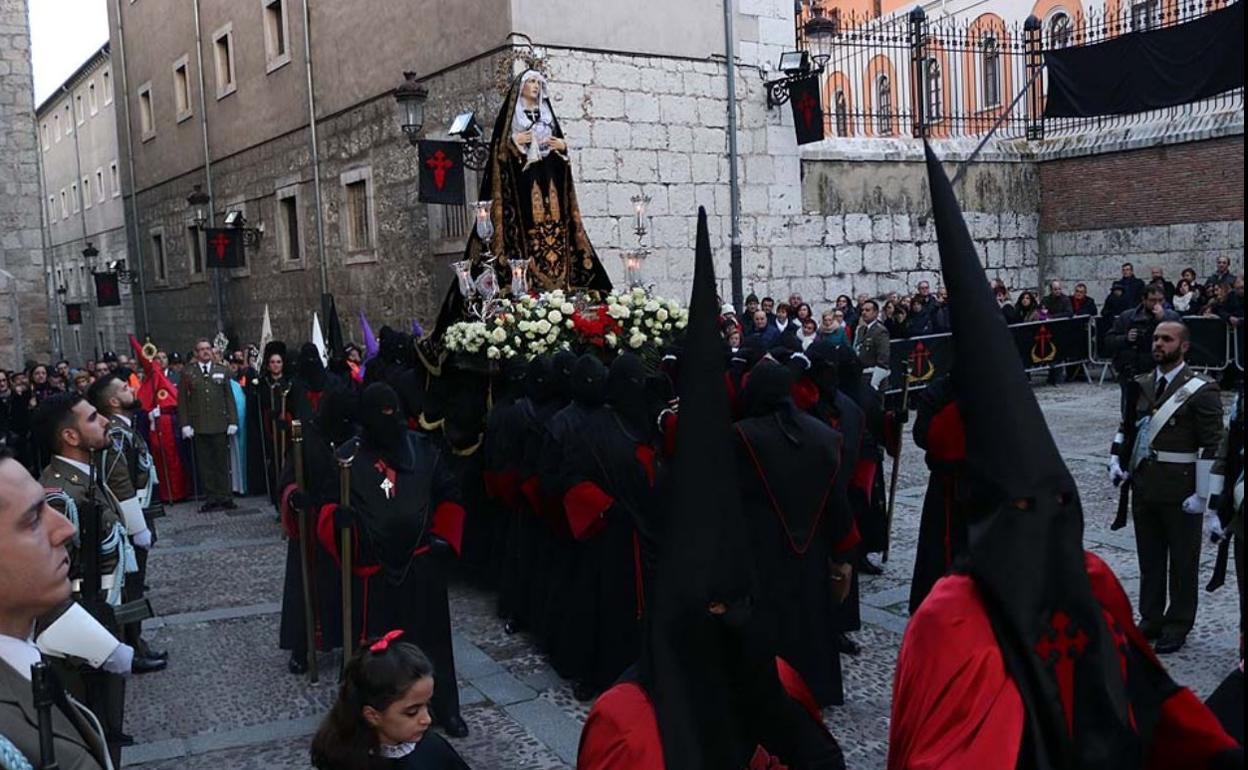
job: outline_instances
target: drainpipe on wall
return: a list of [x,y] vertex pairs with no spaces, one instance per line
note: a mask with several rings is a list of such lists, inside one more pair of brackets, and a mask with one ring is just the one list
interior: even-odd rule
[[316,224],[322,296],[329,293],[328,282],[328,269],[326,253],[320,166],[314,85],[313,64],[311,52],[310,15],[309,0],[303,0],[303,17],[305,52],[304,56],[307,87],[310,134],[309,138],[313,175],[313,186],[316,211]]
[[[126,130],[127,157],[128,173],[130,184],[129,204],[132,229],[132,250],[127,250],[134,255],[133,262],[138,271],[140,303],[144,338],[150,337],[150,327],[145,282],[145,269],[139,227],[137,205],[137,183],[135,175],[134,154],[129,103],[128,78],[126,65],[125,42],[120,0],[114,0],[114,8],[117,18],[118,44],[121,68],[121,99]],[[113,98],[116,106],[117,99]]]
[[[50,318],[54,318],[57,331],[57,358],[65,358],[64,345],[64,314],[56,308],[60,301],[54,302],[53,297],[57,297],[55,279],[55,256],[50,249],[50,234],[51,220],[44,204],[47,199],[47,185],[42,157],[44,153],[41,135],[37,116],[32,115],[36,133],[36,157],[39,176],[41,223],[41,241],[46,280],[45,291]],[[18,362],[22,360],[19,355]]]
[[741,312],[743,305],[742,249],[740,229],[740,193],[738,175],[739,154],[737,140],[735,36],[733,0],[723,0],[725,51],[727,71],[727,100],[730,210],[731,231],[730,236],[731,251],[730,264],[732,304]]
[[[208,226],[215,224],[215,203],[212,177],[207,115],[202,36],[200,17],[200,0],[194,0],[193,7],[196,45],[200,103],[200,119],[204,156],[205,181],[206,193],[209,199]],[[213,269],[213,292],[215,299],[217,332],[224,332],[222,297],[223,285],[220,269]]]

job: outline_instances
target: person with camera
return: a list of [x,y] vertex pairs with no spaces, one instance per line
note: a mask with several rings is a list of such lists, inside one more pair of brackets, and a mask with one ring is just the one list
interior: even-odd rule
[[1138,306],[1123,312],[1115,318],[1113,325],[1105,337],[1106,350],[1112,357],[1114,369],[1118,373],[1125,405],[1134,377],[1153,368],[1152,346],[1153,332],[1157,325],[1165,321],[1181,321],[1180,316],[1176,312],[1165,308],[1165,293],[1163,288],[1153,285],[1145,290],[1142,301]]

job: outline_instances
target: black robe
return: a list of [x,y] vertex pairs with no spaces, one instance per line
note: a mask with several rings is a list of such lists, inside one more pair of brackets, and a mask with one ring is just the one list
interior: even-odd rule
[[965,552],[967,539],[967,521],[956,500],[956,488],[965,452],[965,436],[950,380],[945,377],[915,395],[916,419],[913,433],[916,444],[926,452],[925,458],[930,474],[921,517],[909,602],[909,614],[914,614],[937,580],[949,572],[956,558]]
[[577,635],[566,633],[565,618],[583,587],[575,585],[579,557],[568,522],[563,513],[563,499],[571,485],[568,465],[579,435],[583,433],[591,408],[575,400],[553,415],[547,424],[539,465],[539,475],[545,506],[544,527],[540,529],[535,563],[534,604],[542,609],[534,615],[532,630],[545,640],[552,667],[565,678],[580,678],[584,673],[581,667],[583,657],[577,643]]
[[[843,392],[836,390],[830,396],[821,393],[821,400],[814,405],[815,416],[822,418],[842,435],[844,441],[841,456],[842,473],[847,479],[846,501],[856,523],[865,512],[867,500],[866,495],[854,491],[850,483],[852,470],[857,469],[866,436],[865,425],[865,412]],[[851,589],[845,600],[832,611],[832,623],[834,631],[841,632],[861,630],[860,593],[860,575],[856,569],[851,576]]]
[[483,450],[484,455],[482,477],[486,495],[493,504],[490,514],[497,517],[495,528],[496,545],[493,555],[492,573],[496,578],[499,586],[497,612],[500,618],[510,619],[513,615],[513,608],[509,602],[514,602],[517,588],[520,524],[523,508],[521,489],[523,459],[521,455],[525,422],[522,412],[523,398],[495,405],[488,415]]
[[[334,459],[333,448],[317,423],[304,425],[302,446],[305,486],[311,500],[311,511],[303,514],[308,517],[310,542],[305,551],[310,559],[309,570],[314,577],[312,595],[314,610],[317,614],[315,640],[318,650],[330,650],[341,646],[342,611],[341,574],[333,558],[325,552],[316,537],[316,516],[321,507],[338,499],[338,466]],[[279,646],[302,659],[306,659],[306,631],[297,519],[289,504],[290,493],[294,490],[295,470],[292,450],[277,485],[280,507],[287,536],[287,551],[279,630]]]
[[[441,448],[432,438],[408,431],[404,444],[388,459],[364,442],[355,438],[338,449],[339,458],[352,457],[350,500],[356,519],[353,526],[353,571],[359,599],[352,602],[355,641],[382,636],[390,630],[400,629],[430,657],[438,682],[431,706],[437,720],[444,723],[459,714],[459,697],[455,673],[445,569],[433,547],[435,535],[446,541],[457,553],[461,544],[464,518],[458,485]],[[321,507],[317,536],[339,563],[339,535],[334,526],[334,503]]]
[[839,656],[829,620],[835,608],[831,593],[829,561],[843,556],[856,542],[856,532],[845,494],[847,479],[840,471],[843,437],[827,424],[807,414],[795,411],[749,417],[736,423],[737,473],[759,588],[756,614],[769,637],[767,646],[792,665],[809,685],[819,705],[843,704],[843,687]]
[[548,512],[552,507],[543,489],[540,474],[541,457],[547,434],[547,423],[566,403],[556,398],[537,403],[527,397],[520,401],[519,464],[521,507],[515,522],[515,548],[509,548],[509,568],[504,570],[505,575],[503,603],[509,616],[516,625],[531,627],[544,612],[545,572],[540,564],[542,545],[548,537]]
[[574,543],[575,569],[567,597],[567,611],[560,636],[577,675],[594,690],[608,687],[641,654],[641,625],[645,610],[645,591],[653,576],[653,543],[653,524],[650,520],[658,509],[656,450],[609,405],[591,411],[564,447],[562,476],[565,488],[562,505]]

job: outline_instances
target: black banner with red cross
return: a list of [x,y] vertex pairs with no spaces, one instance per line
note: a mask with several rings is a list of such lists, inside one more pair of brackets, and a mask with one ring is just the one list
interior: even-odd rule
[[238,228],[207,228],[205,232],[206,254],[206,267],[223,269],[238,268],[245,266],[243,230]]
[[446,141],[422,140],[418,144],[419,168],[419,198],[420,202],[450,205],[465,205],[465,183],[463,161],[463,146],[460,142]]
[[65,305],[66,317],[66,323],[70,326],[80,326],[83,322],[83,316],[82,305],[79,303],[69,303]]
[[927,386],[932,381],[947,374],[951,369],[953,358],[953,345],[952,334],[928,335],[890,342],[890,374],[887,390],[891,392],[901,392],[904,378],[909,363],[910,390],[917,390]]
[[801,145],[824,140],[824,116],[819,85],[819,79],[816,75],[789,81],[788,87],[795,127],[797,144]]
[[119,275],[114,272],[97,272],[93,274],[96,291],[96,303],[98,307],[121,306]]

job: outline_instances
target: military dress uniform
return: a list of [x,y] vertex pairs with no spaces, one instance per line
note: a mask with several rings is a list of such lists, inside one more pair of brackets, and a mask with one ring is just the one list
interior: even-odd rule
[[864,375],[868,378],[872,388],[878,388],[889,374],[890,364],[889,346],[890,340],[888,331],[884,324],[878,320],[870,324],[860,323],[855,332],[853,343],[854,350],[861,362],[864,369]]
[[217,507],[232,506],[228,432],[230,426],[237,426],[236,406],[230,383],[232,378],[228,369],[216,363],[205,364],[195,361],[185,365],[179,387],[179,417],[182,427],[190,426],[193,430],[194,456],[206,505]]
[[[148,510],[158,480],[153,457],[145,440],[125,415],[115,414],[109,416],[107,435],[111,443],[101,454],[102,474],[109,489],[117,499],[123,516],[123,523],[135,547],[134,551],[137,570],[126,582],[123,593],[124,601],[140,601],[144,596],[148,550],[154,543],[156,534]],[[141,653],[146,668],[140,668],[136,661],[136,673],[163,667],[163,656],[151,650],[141,638],[141,621],[124,626],[125,642]],[[141,535],[145,530],[149,533],[145,538]]]
[[[1222,530],[1222,539],[1231,538],[1236,566],[1236,577],[1239,596],[1241,634],[1243,629],[1244,601],[1244,572],[1245,566],[1243,544],[1244,531],[1243,510],[1245,477],[1243,464],[1245,451],[1244,434],[1243,395],[1241,391],[1236,401],[1213,466],[1207,516],[1217,521],[1217,528]],[[1210,584],[1208,591],[1217,588],[1225,575],[1227,553],[1220,551],[1215,569],[1215,578]],[[1220,548],[1229,547],[1220,542]]]
[[[35,642],[45,654],[67,661],[57,667],[68,690],[86,703],[87,707],[100,718],[115,764],[119,763],[123,721],[125,680],[119,675],[97,670],[120,644],[117,639],[122,629],[111,626],[99,627],[78,603],[71,602],[38,620]],[[102,599],[112,606],[121,605],[126,580],[137,568],[126,530],[121,505],[105,483],[97,467],[94,473],[85,465],[55,454],[40,477],[49,504],[68,518],[82,534],[80,517],[87,514],[88,502],[94,500],[96,513],[99,517],[99,567]],[[80,576],[82,557],[79,545],[72,539],[68,545],[71,561],[71,574]],[[82,580],[73,582],[74,598],[80,599]]]
[[1198,510],[1185,510],[1185,502],[1195,494],[1207,501],[1213,460],[1223,434],[1222,406],[1217,385],[1183,365],[1163,380],[1159,369],[1137,377],[1139,423],[1129,471],[1134,490],[1133,515],[1141,575],[1139,609],[1142,617],[1141,628],[1149,638],[1161,636],[1180,644],[1195,622],[1198,593],[1198,573],[1205,506],[1203,500]]

